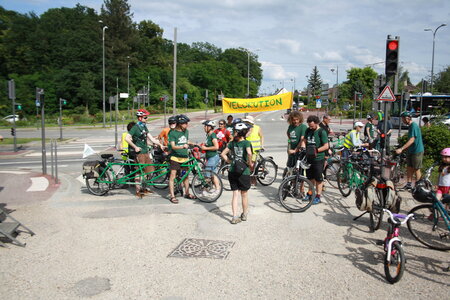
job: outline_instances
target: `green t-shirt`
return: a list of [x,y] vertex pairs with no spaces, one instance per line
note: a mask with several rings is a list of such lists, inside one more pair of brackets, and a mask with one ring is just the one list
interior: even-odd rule
[[368,122],[365,124],[364,131],[364,136],[367,137],[368,137],[367,135],[367,128],[369,128],[369,132],[370,136],[369,136],[370,138],[374,138],[374,125],[372,123]]
[[[175,144],[175,146],[182,146],[188,143],[189,134],[188,130],[183,131],[179,131],[175,129],[169,132],[168,137],[169,145],[171,145],[172,140]],[[169,146],[169,150],[171,150],[171,156],[183,158],[187,158],[188,156],[188,149],[178,149],[176,150]]]
[[[216,139],[217,141],[217,137],[216,133],[213,132],[212,134],[208,134],[206,139],[205,146],[209,147],[214,146],[213,141],[213,139]],[[206,157],[207,159],[215,156],[218,154],[217,150],[206,150]]]
[[[233,158],[230,169],[230,173],[234,171],[234,162],[235,158],[234,155],[245,162],[248,162],[251,158],[247,158],[247,148],[251,148],[251,144],[248,140],[243,140],[238,142],[234,140],[230,142],[229,142],[227,146],[231,153]],[[250,170],[248,166],[242,174],[243,175],[250,175]]]
[[288,128],[287,133],[289,140],[290,149],[295,149],[301,140],[301,137],[304,136],[305,132],[307,128],[306,124],[301,124],[298,126],[290,125]]
[[[306,143],[315,143],[317,148],[317,149],[328,143],[328,137],[327,132],[323,129],[319,127],[317,130],[312,130],[309,128],[306,130],[305,135]],[[326,150],[321,152],[317,153],[315,160],[322,160],[325,158],[325,154]]]
[[417,124],[413,122],[409,127],[408,132],[408,139],[412,137],[416,138],[415,139],[413,144],[409,147],[408,148],[408,153],[413,154],[424,152],[424,148],[421,131],[418,125],[419,124]]
[[137,146],[141,148],[141,151],[137,154],[144,154],[148,153],[149,149],[149,147],[147,143],[147,135],[149,131],[145,124],[140,122],[139,122],[133,126],[129,132],[132,138],[133,143]]

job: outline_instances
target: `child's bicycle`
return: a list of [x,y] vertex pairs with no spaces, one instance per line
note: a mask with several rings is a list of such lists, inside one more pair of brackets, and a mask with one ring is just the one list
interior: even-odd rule
[[407,223],[410,232],[419,242],[430,248],[438,250],[450,250],[450,219],[449,212],[444,205],[450,205],[450,195],[444,195],[442,202],[437,199],[435,194],[432,190],[432,184],[429,178],[436,164],[428,169],[423,177],[417,182],[412,192],[414,199],[425,204],[418,205],[408,212],[415,215],[414,220]]
[[[83,165],[83,175],[86,179],[86,186],[90,193],[100,196],[104,195],[115,186],[122,184],[134,185],[139,184],[144,188],[151,186],[162,188],[167,187],[168,183],[167,179],[170,172],[170,166],[168,162],[149,164],[144,164],[121,162],[111,159],[113,154],[104,156],[104,161]],[[180,165],[188,170],[181,172],[175,179],[175,190],[182,194],[182,182],[191,174],[193,174],[190,184],[194,194],[201,202],[214,202],[221,196],[223,188],[222,182],[220,178],[216,173],[202,169],[202,165],[192,154],[192,149],[190,149],[189,159]],[[115,168],[120,168],[127,166],[132,170],[128,174],[121,176],[115,172]],[[153,166],[154,170],[150,172],[145,172],[146,166]],[[218,184],[220,188],[216,189],[214,183]]]
[[383,245],[385,253],[384,258],[384,269],[386,278],[389,282],[393,284],[397,282],[402,278],[405,268],[406,260],[401,239],[400,238],[400,226],[404,224],[415,216],[412,214],[405,215],[401,214],[394,214],[387,209],[383,209],[389,216],[388,220],[389,226],[386,237],[383,241],[379,241],[378,244]]

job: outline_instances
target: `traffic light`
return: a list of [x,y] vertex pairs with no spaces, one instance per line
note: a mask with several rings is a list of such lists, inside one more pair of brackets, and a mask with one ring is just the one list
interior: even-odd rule
[[67,100],[65,99],[60,98],[60,101],[62,105],[66,105],[67,104]]
[[18,110],[22,110],[22,105],[19,103],[15,103],[15,109]]
[[385,71],[386,77],[394,76],[397,72],[398,68],[399,52],[399,37],[392,38],[390,35],[387,37],[386,46],[386,52]]
[[11,128],[11,135],[14,136],[15,136],[15,128]]

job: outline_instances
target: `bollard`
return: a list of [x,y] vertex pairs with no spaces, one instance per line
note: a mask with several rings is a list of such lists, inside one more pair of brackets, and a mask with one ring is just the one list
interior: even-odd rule
[[53,163],[54,165],[53,156],[53,138],[50,142],[51,154],[51,176],[53,179],[54,175],[54,167]]
[[55,184],[58,184],[58,171],[57,154],[57,142],[55,141],[54,145],[55,151],[54,149],[55,153]]

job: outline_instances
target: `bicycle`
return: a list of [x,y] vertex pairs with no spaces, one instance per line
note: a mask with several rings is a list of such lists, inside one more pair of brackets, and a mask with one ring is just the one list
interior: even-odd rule
[[[274,161],[272,156],[264,157],[260,153],[265,151],[262,149],[257,152],[257,158],[254,164],[255,166],[250,176],[256,178],[259,183],[264,186],[270,185],[276,180],[278,168],[278,165]],[[231,190],[228,180],[228,175],[231,164],[225,164],[219,171],[219,175],[224,182],[223,188],[228,191]]]
[[409,230],[415,239],[424,245],[432,249],[441,250],[450,250],[450,218],[449,213],[444,206],[443,204],[450,205],[450,195],[445,195],[442,199],[442,203],[436,198],[436,194],[432,190],[432,184],[429,178],[435,166],[428,168],[422,179],[424,183],[424,187],[428,197],[421,199],[414,197],[417,200],[425,203],[412,208],[409,213],[415,214],[414,222],[408,222],[407,225]]
[[388,221],[389,225],[386,238],[382,241],[376,243],[384,246],[385,255],[384,256],[384,270],[386,278],[392,285],[397,282],[402,278],[405,268],[406,260],[403,248],[403,244],[400,238],[400,226],[406,223],[414,217],[414,214],[402,215],[404,214],[393,214],[389,209],[383,209],[384,212],[388,213],[389,216]]
[[294,173],[296,174],[294,175],[286,177],[281,183],[278,190],[278,197],[281,205],[290,212],[305,212],[312,204],[313,200],[315,197],[315,191],[314,184],[304,176],[301,174],[300,170],[304,170],[309,169],[310,165],[306,160],[305,150],[303,150],[297,157]]
[[393,182],[395,187],[398,188],[403,187],[406,183],[406,153],[401,153],[400,155],[396,155],[394,154],[393,158],[387,161],[387,162],[390,167],[389,172],[390,170],[390,172],[389,176],[391,181]]
[[[168,183],[166,179],[170,171],[170,166],[168,162],[161,163],[147,164],[127,163],[121,162],[107,161],[107,163],[101,163],[97,165],[86,176],[94,182],[86,187],[92,194],[100,196],[104,195],[110,190],[112,185],[121,184],[126,184],[133,185],[140,184],[144,189],[148,186],[154,186],[167,187]],[[223,188],[222,182],[219,176],[214,172],[203,170],[201,165],[192,153],[190,148],[188,160],[180,165],[188,170],[178,174],[175,180],[175,187],[177,192],[182,194],[181,184],[192,172],[193,176],[191,182],[191,187],[196,198],[203,202],[214,202],[221,196]],[[122,177],[118,177],[114,169],[115,165],[122,166],[129,166],[132,171],[128,174]],[[145,168],[152,165],[155,169],[150,172],[145,172]],[[215,188],[214,182],[218,183],[219,189]],[[136,178],[140,179],[136,182]]]

